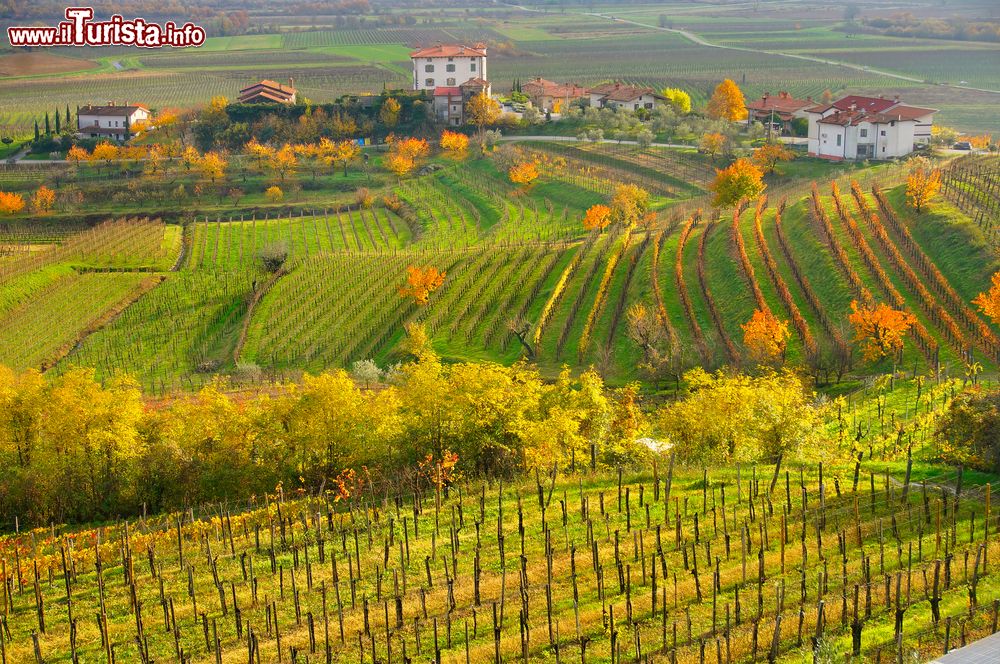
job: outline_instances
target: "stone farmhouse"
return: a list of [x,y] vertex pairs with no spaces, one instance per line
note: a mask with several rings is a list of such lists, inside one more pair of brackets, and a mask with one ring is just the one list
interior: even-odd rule
[[873,97],[849,95],[831,103],[814,106],[806,110],[809,121],[808,155],[834,160],[880,160],[904,157],[915,151],[918,147],[929,143],[935,109],[908,106],[900,102],[899,98]]
[[594,87],[589,90],[590,103],[592,107],[601,108],[605,107],[636,111],[642,109],[653,110],[658,103],[666,101],[666,99],[652,88],[625,85],[620,82],[614,82]]
[[151,116],[149,109],[142,105],[127,102],[121,106],[110,100],[105,106],[86,105],[77,109],[77,136],[84,138],[103,138],[124,141],[135,133],[132,128],[148,121]]
[[297,93],[294,87],[294,79],[290,77],[287,86],[266,79],[240,90],[238,97],[239,103],[274,103],[295,104],[297,99]]

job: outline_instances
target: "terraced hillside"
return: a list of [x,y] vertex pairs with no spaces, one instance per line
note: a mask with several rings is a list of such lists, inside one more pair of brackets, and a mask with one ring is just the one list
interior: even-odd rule
[[[789,324],[790,337],[784,361],[809,368],[820,381],[892,368],[888,359],[873,367],[859,355],[847,317],[852,299],[869,299],[911,312],[917,318],[896,365],[911,371],[937,368],[957,376],[974,362],[992,372],[1000,361],[1000,332],[970,301],[986,288],[997,263],[988,243],[988,225],[965,214],[974,209],[959,178],[995,178],[997,160],[959,161],[947,168],[945,195],[918,215],[906,203],[899,169],[848,171],[822,164],[802,166],[803,173],[826,168],[827,178],[815,182],[792,175],[774,180],[763,200],[719,215],[709,205],[704,189],[712,171],[705,157],[689,151],[605,145],[530,144],[522,149],[553,166],[529,189],[512,185],[494,159],[474,159],[399,182],[376,198],[374,205],[196,219],[183,227],[127,219],[81,230],[66,222],[7,228],[0,266],[0,339],[14,366],[63,369],[77,365],[94,366],[101,377],[128,372],[153,391],[195,386],[242,366],[273,375],[343,366],[371,358],[384,367],[406,357],[401,345],[408,323],[423,323],[436,350],[445,358],[511,361],[527,356],[553,375],[562,365],[599,367],[613,381],[638,378],[648,354],[630,332],[629,312],[637,303],[654,313],[669,359],[663,368],[669,375],[693,366],[753,365],[741,329],[758,308]],[[587,233],[580,223],[586,208],[603,201],[621,181],[648,186],[656,216],[651,223]],[[421,306],[399,294],[409,267],[433,266],[446,274],[443,285]],[[263,257],[279,256],[269,267]]]

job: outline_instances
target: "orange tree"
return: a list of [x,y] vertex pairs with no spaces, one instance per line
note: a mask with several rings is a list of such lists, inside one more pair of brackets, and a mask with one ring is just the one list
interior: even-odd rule
[[46,214],[51,211],[55,203],[56,196],[54,191],[46,186],[42,185],[36,191],[32,198],[31,206],[34,211],[39,214]]
[[13,215],[18,213],[23,210],[25,206],[25,202],[23,198],[20,194],[12,192],[4,192],[0,191],[0,213]]
[[406,283],[399,290],[400,296],[412,298],[417,304],[424,305],[428,303],[430,294],[442,286],[447,273],[439,271],[435,266],[408,266],[407,271]]
[[991,279],[991,287],[986,291],[980,294],[973,300],[973,304],[977,305],[984,315],[988,316],[994,323],[1000,324],[1000,272],[996,272]]
[[884,303],[874,304],[859,304],[855,299],[851,304],[851,312],[848,316],[848,320],[854,329],[856,341],[860,344],[865,358],[871,362],[901,352],[904,337],[916,320],[914,316],[907,312],[894,309]]
[[768,143],[754,150],[751,157],[754,164],[755,164],[766,173],[773,173],[778,161],[791,161],[795,156],[792,151],[780,143]]
[[711,183],[710,189],[716,193],[712,205],[722,208],[735,206],[741,199],[757,199],[767,187],[762,181],[763,173],[750,159],[741,158],[726,168],[721,170],[717,169],[715,180]]
[[456,158],[464,157],[467,151],[469,143],[469,137],[462,133],[445,130],[441,133],[440,146],[444,150],[450,155]]
[[728,139],[723,134],[715,132],[711,132],[703,135],[699,142],[699,148],[703,153],[707,154],[714,160],[717,155],[722,152]]
[[715,89],[707,105],[706,111],[708,116],[714,119],[719,119],[732,121],[746,120],[747,114],[743,93],[735,82],[730,79],[724,79]]
[[788,322],[779,320],[771,311],[756,309],[750,319],[741,326],[744,332],[743,343],[757,362],[768,363],[783,357],[790,337]]
[[513,165],[508,172],[508,177],[512,183],[524,185],[525,188],[529,187],[539,176],[538,166],[532,161],[525,161]]
[[483,91],[470,99],[465,108],[465,113],[469,123],[477,128],[477,135],[481,146],[484,145],[484,140],[486,127],[494,124],[500,119],[501,111],[499,104]]
[[611,222],[611,208],[603,204],[595,204],[587,210],[583,219],[583,225],[586,230],[604,230]]

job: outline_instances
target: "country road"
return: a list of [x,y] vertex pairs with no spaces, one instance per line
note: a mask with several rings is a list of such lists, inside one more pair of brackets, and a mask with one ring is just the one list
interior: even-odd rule
[[[598,12],[580,12],[581,15],[604,19],[614,22],[625,23],[649,29],[677,34],[700,46],[711,48],[756,54],[759,53],[841,67],[866,73],[875,74],[907,82],[926,83],[924,79],[847,62],[800,54],[720,44],[708,41],[696,34],[682,28],[668,28],[613,16]],[[927,83],[932,85],[960,90],[982,92],[1000,95],[1000,90],[947,83]],[[524,11],[546,13],[541,10],[520,5],[503,2],[497,3]]]

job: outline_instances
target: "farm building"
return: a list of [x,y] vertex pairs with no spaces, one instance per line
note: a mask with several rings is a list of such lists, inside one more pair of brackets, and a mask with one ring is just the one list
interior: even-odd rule
[[148,121],[151,115],[150,111],[145,106],[128,102],[123,105],[118,105],[110,100],[105,106],[86,105],[77,109],[77,136],[88,138],[108,138],[119,141],[126,140],[130,134],[134,133],[133,128]]
[[458,86],[441,86],[434,89],[433,96],[433,105],[435,117],[440,121],[452,126],[459,126],[465,122],[465,106],[472,97],[481,93],[491,95],[491,87],[489,82],[483,79],[473,78]]
[[625,85],[620,82],[613,82],[592,88],[588,91],[591,107],[605,107],[636,111],[641,109],[652,110],[658,102],[665,101],[665,98],[652,88]]
[[797,99],[785,91],[780,91],[776,96],[766,92],[758,99],[746,103],[748,126],[755,121],[767,124],[772,123],[780,126],[782,133],[786,133],[793,119],[807,117],[806,110],[816,105],[812,98]]
[[930,141],[933,116],[937,110],[904,105],[898,98],[870,97],[851,95],[831,103],[815,106],[806,110],[809,120],[808,149],[809,155],[835,160],[876,159],[892,159],[909,155],[920,145]]
[[541,110],[559,113],[574,100],[588,97],[588,90],[575,84],[562,84],[538,77],[521,86],[521,92],[527,96],[535,107]]
[[239,103],[277,103],[292,104],[296,103],[297,95],[293,78],[289,78],[289,84],[286,86],[271,80],[263,80],[239,91],[238,98]]
[[487,54],[485,45],[468,46],[459,44],[439,44],[434,46],[413,51],[410,55],[413,68],[413,90],[436,90],[440,88],[455,88],[476,80],[487,80]]

